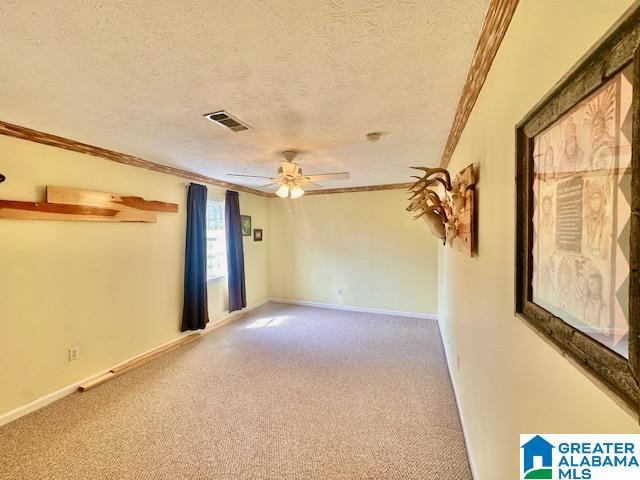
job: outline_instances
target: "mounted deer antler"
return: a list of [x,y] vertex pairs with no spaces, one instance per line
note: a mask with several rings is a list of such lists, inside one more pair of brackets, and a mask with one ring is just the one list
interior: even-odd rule
[[[449,191],[452,189],[450,175],[446,169],[442,168],[413,167],[412,167],[409,167],[413,169],[425,171],[425,173],[423,177],[412,176],[415,178],[419,178],[418,182],[417,182],[409,189],[412,189],[416,186],[423,182],[428,186],[432,185],[436,183],[441,183],[446,190]],[[437,177],[430,178],[431,176],[437,174],[443,174],[445,178]]]
[[446,169],[440,168],[410,167],[414,169],[426,172],[422,177],[414,176],[412,177],[419,179],[407,190],[412,193],[409,199],[410,203],[406,210],[417,213],[414,219],[423,217],[431,232],[446,243],[446,225],[448,221],[447,212],[440,198],[437,193],[429,188],[437,184],[441,184],[449,192],[452,187],[449,173]]
[[416,180],[409,188],[409,204],[405,210],[414,213],[414,219],[422,218],[435,236],[454,248],[472,256],[475,248],[475,190],[477,165],[471,164],[457,174],[452,182],[449,172],[442,168],[410,167],[421,172],[423,176],[411,175]]

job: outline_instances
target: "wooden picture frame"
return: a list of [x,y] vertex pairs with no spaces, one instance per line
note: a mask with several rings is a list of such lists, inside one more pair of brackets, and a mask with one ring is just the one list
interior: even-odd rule
[[241,230],[242,236],[251,236],[252,227],[251,226],[251,216],[245,215],[240,215],[241,219]]
[[263,230],[261,229],[254,229],[253,232],[253,240],[257,242],[259,242],[263,240]]
[[[640,7],[629,11],[589,53],[530,111],[516,127],[516,211],[515,306],[516,314],[527,322],[617,399],[637,418],[640,405],[639,377],[640,371],[640,275],[638,269],[640,262],[640,113]],[[544,282],[534,283],[534,247],[535,242],[541,242],[541,222],[537,223],[538,230],[534,231],[534,210],[541,219],[540,189],[534,191],[534,182],[541,182],[546,168],[539,149],[534,160],[535,142],[556,127],[581,105],[590,101],[621,75],[626,75],[627,85],[631,84],[630,111],[632,122],[625,117],[625,123],[630,133],[630,162],[623,172],[630,177],[628,276],[628,357],[609,348],[589,334],[566,321],[534,301],[534,284],[539,291]],[[553,225],[554,234],[550,240],[556,249],[561,241],[558,235],[562,219],[556,216]],[[576,212],[586,212],[589,190],[579,191],[582,199]],[[617,150],[610,170],[620,172],[618,161],[622,154]],[[556,207],[561,203],[557,194],[555,213],[565,214]],[[564,176],[559,166],[558,174],[563,180],[570,177]],[[593,167],[595,155],[592,154],[591,167],[595,170],[602,167]],[[611,234],[610,242],[614,243],[620,240]],[[564,133],[566,146],[570,134]],[[586,190],[588,183],[585,179],[582,184]]]

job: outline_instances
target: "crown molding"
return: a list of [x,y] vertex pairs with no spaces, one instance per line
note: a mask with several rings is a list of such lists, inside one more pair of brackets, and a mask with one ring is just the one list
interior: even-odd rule
[[90,155],[128,165],[142,168],[191,180],[218,186],[223,188],[252,194],[269,198],[272,194],[248,187],[220,180],[207,176],[194,173],[175,167],[163,165],[134,156],[106,149],[20,126],[0,121],[0,135],[4,135]]
[[[132,166],[146,169],[187,179],[221,187],[227,189],[248,193],[268,198],[276,198],[275,193],[266,192],[249,187],[227,182],[211,177],[195,173],[175,167],[163,165],[134,156],[95,146],[58,136],[1,121],[0,122],[0,135],[4,135],[94,156]],[[403,183],[399,184],[387,184],[305,191],[307,195],[375,191],[382,190],[407,189],[412,183]]]
[[444,151],[441,160],[441,168],[447,167],[469,118],[502,41],[518,4],[518,0],[491,0],[483,24],[481,31],[458,105]]

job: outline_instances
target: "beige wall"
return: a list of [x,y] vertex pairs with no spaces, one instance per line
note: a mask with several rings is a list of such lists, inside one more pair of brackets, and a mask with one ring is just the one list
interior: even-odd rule
[[[0,415],[106,369],[119,362],[178,337],[182,304],[186,188],[182,179],[26,141],[0,136],[0,171],[8,177],[0,187],[0,198],[32,201],[42,197],[44,185],[59,185],[135,195],[180,204],[180,214],[159,213],[157,224],[0,220]],[[259,243],[245,237],[248,304],[252,304],[267,297],[267,241]],[[254,227],[267,226],[268,199],[241,193],[241,212],[252,216]],[[226,288],[224,282],[209,285],[211,320],[221,316],[226,308]],[[68,347],[76,345],[81,347],[80,360],[67,362]]]
[[[160,213],[157,224],[0,220],[0,415],[102,371],[122,361],[178,337],[182,300],[186,189],[183,179],[26,141],[0,136],[0,170],[8,179],[0,187],[0,198],[26,201],[42,199],[45,185],[57,185],[136,195],[179,204],[180,214]],[[299,210],[290,215],[285,201],[240,193],[241,213],[252,216],[252,228],[264,228],[264,242],[254,242],[252,237],[244,237],[248,305],[252,305],[270,296],[374,308],[430,313],[436,313],[436,283],[437,245],[422,222],[414,222],[405,210],[406,196],[402,190],[307,197],[298,202]],[[226,281],[209,283],[209,307],[211,321],[227,313]],[[68,362],[68,347],[79,345],[81,350],[80,360]],[[222,198],[222,190],[210,186],[210,197]]]
[[[273,297],[361,307],[428,313],[436,313],[437,241],[430,235],[423,221],[413,221],[411,214],[405,211],[407,194],[402,190],[350,193],[301,197],[296,210],[290,213],[287,200],[273,199],[270,203],[270,228],[268,234],[270,238],[270,292]],[[342,297],[337,293],[340,287],[343,292]]]
[[471,456],[480,480],[514,478],[518,471],[519,454],[518,435],[526,432],[579,433],[639,433],[640,429],[634,420],[572,365],[514,315],[514,190],[515,126],[524,116],[607,30],[632,2],[628,0],[522,0],[518,8],[449,167],[454,173],[473,161],[480,163],[479,204],[479,257],[469,258],[447,249],[441,249],[439,267],[439,318],[467,432]]

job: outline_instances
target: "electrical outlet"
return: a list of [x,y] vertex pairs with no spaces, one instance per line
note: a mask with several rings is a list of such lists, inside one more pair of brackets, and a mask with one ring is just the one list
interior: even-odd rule
[[80,348],[79,346],[75,346],[68,349],[68,360],[70,361],[74,361],[78,359],[79,359],[80,353]]
[[341,296],[342,296],[343,293],[343,289],[342,288],[338,288],[337,291],[338,295]]

